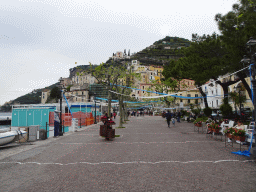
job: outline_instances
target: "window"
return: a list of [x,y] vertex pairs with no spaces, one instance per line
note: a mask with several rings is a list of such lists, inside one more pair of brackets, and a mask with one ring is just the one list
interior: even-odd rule
[[44,100],[44,95],[43,98]]
[[181,100],[180,98],[180,102],[183,102],[182,98]]
[[198,94],[195,94],[195,97],[198,97]]
[[143,88],[144,90],[144,85]]
[[144,94],[144,91],[143,92]]
[[189,94],[187,94],[187,97],[191,97],[191,95]]
[[82,90],[82,96],[84,94]]
[[138,93],[139,95],[139,90]]
[[188,99],[188,103],[190,103],[190,99]]
[[195,104],[198,104],[198,99],[196,99],[195,102]]
[[216,106],[218,106],[218,100],[216,100]]

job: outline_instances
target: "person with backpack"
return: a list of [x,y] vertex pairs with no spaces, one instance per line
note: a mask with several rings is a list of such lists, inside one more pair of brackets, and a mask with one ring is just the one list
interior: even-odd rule
[[169,111],[169,109],[165,115],[167,122],[168,127],[170,128],[170,121],[172,117],[172,115]]

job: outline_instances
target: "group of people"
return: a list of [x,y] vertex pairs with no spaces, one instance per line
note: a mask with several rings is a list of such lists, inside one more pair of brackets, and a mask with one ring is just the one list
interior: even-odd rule
[[133,112],[128,111],[127,113],[129,117],[131,113],[131,116],[138,116],[136,117],[140,116],[144,116],[145,112],[144,114],[144,111],[131,111]]
[[165,113],[165,115],[167,122],[168,127],[170,128],[170,121],[172,121],[172,124],[175,125],[175,118],[177,118],[177,122],[181,123],[180,122],[181,113],[179,112],[173,113],[168,110],[167,109],[167,113]]

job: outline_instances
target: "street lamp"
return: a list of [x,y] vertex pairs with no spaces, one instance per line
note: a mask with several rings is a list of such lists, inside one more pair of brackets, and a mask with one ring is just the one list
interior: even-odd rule
[[251,37],[250,37],[249,41],[245,44],[248,46],[249,46],[250,54],[250,59],[245,56],[244,57],[241,62],[245,63],[249,64],[248,63],[253,65],[252,70],[252,80],[251,80],[253,91],[253,100],[254,110],[254,114],[253,118],[255,122],[256,120],[256,86],[255,71],[255,67],[254,62],[255,64],[255,59],[256,53],[253,53],[253,48],[252,46],[256,45],[256,40]]
[[63,136],[62,125],[62,93],[63,95],[62,90],[64,84],[64,80],[61,76],[59,80],[60,94],[61,94],[60,97],[60,121],[59,132],[59,136]]
[[[251,82],[253,91],[253,103],[254,107],[253,118],[254,122],[256,122],[256,87],[255,70],[255,63],[256,53],[253,53],[253,47],[251,47],[256,45],[256,40],[251,37],[250,37],[249,41],[245,44],[248,46],[249,46],[250,54],[250,59],[248,59],[245,55],[244,57],[241,61],[242,63],[247,64],[251,64],[252,68],[252,78]],[[253,151],[253,155],[256,155],[256,148],[254,148]],[[255,123],[254,125],[254,131],[255,129]]]
[[97,124],[96,119],[96,93],[94,93],[94,97],[95,107],[95,119],[94,124]]

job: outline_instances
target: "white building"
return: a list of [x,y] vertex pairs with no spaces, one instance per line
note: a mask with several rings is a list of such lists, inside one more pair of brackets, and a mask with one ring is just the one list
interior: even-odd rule
[[[210,80],[210,81],[203,85],[202,88],[203,92],[207,95],[207,98],[208,106],[213,109],[218,109],[222,103],[223,98],[222,91],[222,87],[213,80]],[[205,105],[203,101],[201,104],[201,108],[205,108]]]

